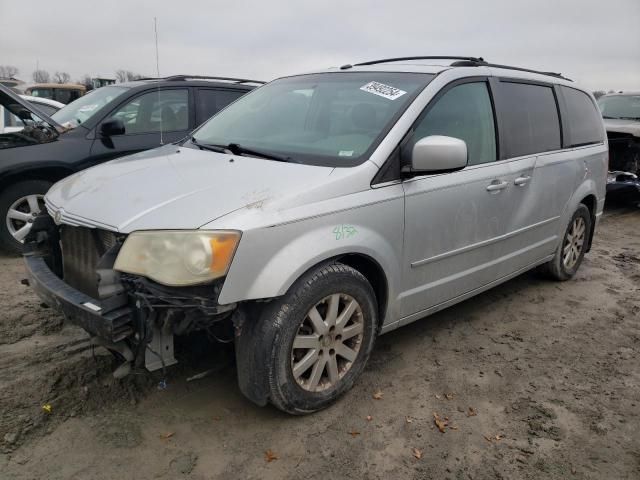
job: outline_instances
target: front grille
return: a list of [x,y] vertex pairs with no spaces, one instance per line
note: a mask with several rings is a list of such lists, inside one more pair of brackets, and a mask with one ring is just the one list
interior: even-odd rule
[[64,225],[60,230],[60,237],[62,254],[63,276],[65,283],[94,298],[98,299],[98,280],[96,269],[100,258],[117,243],[116,235],[112,232],[102,230]]

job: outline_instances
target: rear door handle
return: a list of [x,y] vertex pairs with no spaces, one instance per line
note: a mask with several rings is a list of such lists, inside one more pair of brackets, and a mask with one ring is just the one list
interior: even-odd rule
[[523,177],[518,177],[514,180],[514,184],[517,186],[523,186],[527,184],[530,181],[531,177],[532,176],[521,176]]
[[494,192],[499,191],[504,189],[508,186],[508,182],[506,181],[502,181],[494,180],[493,182],[486,187],[486,190],[490,192]]

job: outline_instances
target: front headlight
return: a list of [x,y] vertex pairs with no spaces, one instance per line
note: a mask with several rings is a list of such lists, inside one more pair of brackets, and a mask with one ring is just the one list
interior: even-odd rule
[[114,267],[117,271],[140,275],[169,286],[186,286],[208,282],[226,275],[240,238],[240,232],[234,231],[141,231],[130,234],[125,241],[117,257]]

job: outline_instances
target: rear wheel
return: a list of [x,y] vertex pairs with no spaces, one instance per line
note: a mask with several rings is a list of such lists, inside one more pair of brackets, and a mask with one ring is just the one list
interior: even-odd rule
[[0,246],[10,252],[21,253],[24,239],[31,229],[32,223],[36,216],[44,210],[44,195],[52,185],[49,181],[38,180],[28,180],[8,186],[0,194]]
[[591,215],[589,210],[584,204],[580,204],[571,219],[565,231],[562,242],[558,247],[556,251],[553,259],[541,267],[543,271],[556,280],[564,281],[573,277],[580,266],[584,257],[588,243],[591,230]]

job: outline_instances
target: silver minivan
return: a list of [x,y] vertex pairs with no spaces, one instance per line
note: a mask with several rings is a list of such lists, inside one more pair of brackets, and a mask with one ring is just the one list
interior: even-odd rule
[[57,183],[45,197],[48,213],[36,217],[24,249],[29,281],[45,302],[60,309],[69,320],[83,328],[122,362],[114,374],[121,377],[134,368],[160,369],[175,363],[173,337],[195,332],[235,344],[239,387],[250,400],[298,415],[322,409],[350,389],[363,370],[378,335],[432,314],[538,266],[557,281],[573,277],[591,244],[596,224],[603,210],[607,172],[606,132],[592,95],[558,74],[492,64],[474,57],[412,57],[376,61],[277,79],[232,103],[181,142],[123,158],[80,172]]

